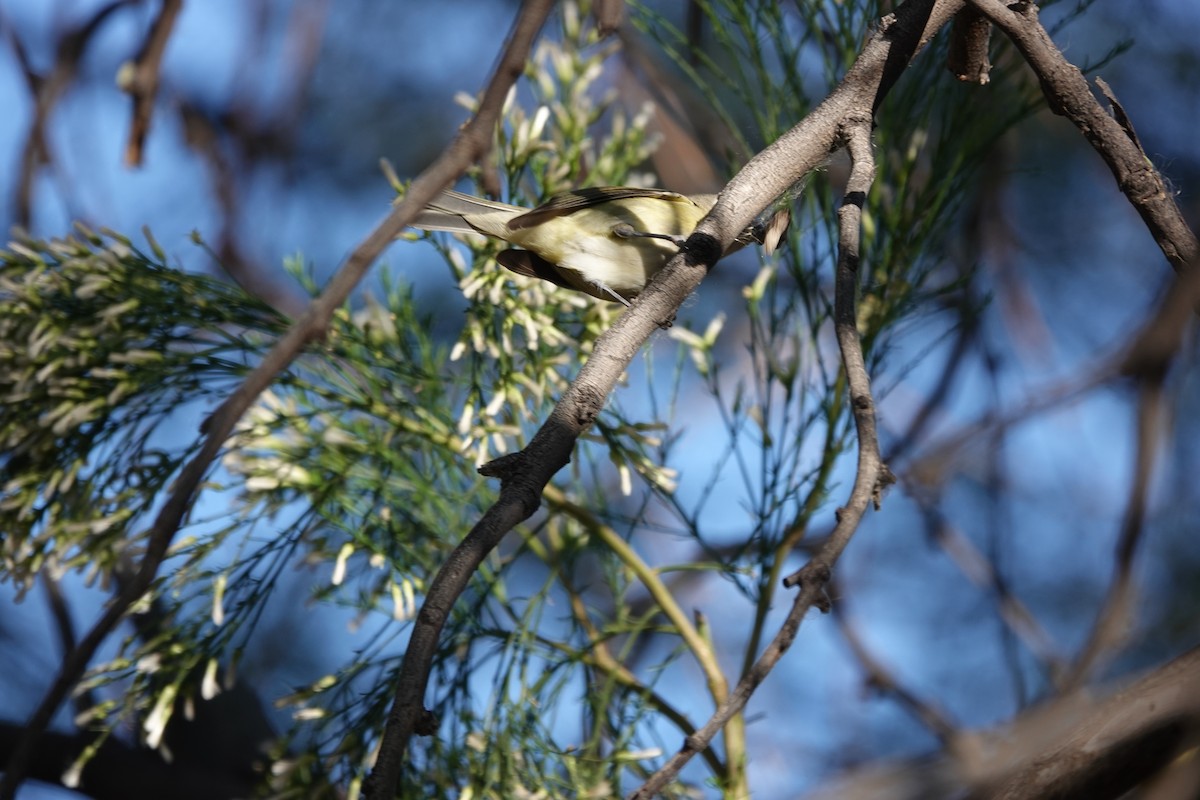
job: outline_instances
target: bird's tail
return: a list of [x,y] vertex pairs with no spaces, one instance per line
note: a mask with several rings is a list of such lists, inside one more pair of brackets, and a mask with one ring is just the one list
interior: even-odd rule
[[[468,195],[452,190],[445,190],[421,212],[416,217],[410,225],[423,230],[457,232],[481,232],[480,222],[484,220],[496,220],[504,222],[516,215],[525,213],[527,209],[497,201],[489,200]],[[467,221],[467,217],[473,217],[477,224],[473,225]]]

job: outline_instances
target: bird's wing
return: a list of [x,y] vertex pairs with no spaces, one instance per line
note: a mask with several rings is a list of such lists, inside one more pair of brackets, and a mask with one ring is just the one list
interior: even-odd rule
[[[549,261],[529,250],[517,249],[508,249],[497,254],[496,261],[513,272],[530,277],[540,278],[561,287],[582,292],[602,300],[620,302],[628,306],[629,302],[627,297],[603,284],[590,282],[571,269],[561,269]],[[632,292],[631,297],[637,294]]]
[[627,187],[591,187],[555,195],[537,208],[509,219],[506,226],[511,230],[515,230],[533,227],[553,218],[570,214],[583,209],[614,201],[637,198],[655,198],[671,202],[682,202],[690,205],[694,202],[685,195],[662,190]]

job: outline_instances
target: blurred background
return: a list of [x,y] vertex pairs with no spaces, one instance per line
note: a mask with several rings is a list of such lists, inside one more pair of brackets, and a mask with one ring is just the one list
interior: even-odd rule
[[[1148,318],[1172,273],[1100,159],[1066,121],[1041,110],[996,143],[958,245],[982,265],[975,296],[989,301],[963,357],[952,337],[914,321],[890,355],[899,368],[876,384],[885,448],[911,476],[864,525],[839,569],[834,617],[810,617],[798,643],[748,707],[752,783],[757,798],[791,797],[860,760],[917,754],[937,745],[934,736],[888,696],[870,691],[854,638],[914,692],[932,699],[963,726],[987,726],[1007,718],[1039,693],[1040,669],[997,616],[995,586],[974,586],[940,536],[967,537],[1038,619],[1046,649],[1065,658],[1080,648],[1112,577],[1116,542],[1133,470],[1136,417],[1132,391],[1116,383],[954,454],[954,479],[944,481],[936,455],[920,459],[904,436],[931,396],[942,393],[921,437],[929,442],[996,409],[1010,408],[1118,350]],[[132,106],[117,78],[144,40],[159,4],[78,0],[0,0],[0,221],[43,237],[65,236],[76,220],[137,238],[147,226],[174,265],[229,279],[288,313],[303,307],[305,295],[280,265],[298,254],[321,283],[386,213],[395,195],[379,167],[386,158],[401,178],[413,177],[433,160],[468,116],[455,94],[481,90],[518,6],[501,0],[389,3],[355,0],[210,0],[183,4],[163,59],[158,99],[138,165],[126,163]],[[1192,0],[1099,1],[1074,21],[1058,43],[1075,65],[1096,63],[1123,42],[1129,46],[1099,70],[1129,113],[1146,151],[1169,180],[1194,230],[1200,220],[1200,50],[1200,11]],[[1136,566],[1139,599],[1129,641],[1104,674],[1114,676],[1161,662],[1200,641],[1200,490],[1200,386],[1193,340],[1171,377],[1172,412],[1152,487],[1147,530]],[[354,612],[329,609],[296,621],[312,576],[302,573],[272,606],[277,637],[262,637],[243,670],[267,693],[283,693],[334,668],[324,654],[355,646]],[[47,605],[36,595],[17,600],[4,584],[0,648],[6,687],[0,690],[0,718],[11,721],[27,716],[58,657]],[[383,274],[409,283],[447,342],[457,338],[465,302],[432,246],[402,242],[391,247],[354,301],[381,291]],[[739,312],[736,300],[758,267],[752,255],[724,264],[681,314],[683,326]],[[713,580],[683,597],[708,615],[716,637],[736,643],[748,609],[730,585]],[[737,535],[743,508],[683,471],[681,496],[717,495],[708,505],[712,526]],[[712,447],[700,422],[714,412],[700,405],[675,457],[684,466]],[[716,357],[736,375],[745,347],[734,334],[723,338]],[[91,618],[85,587],[67,582],[67,593],[80,627]],[[918,501],[923,479],[937,487],[937,519]],[[69,793],[40,786],[21,797],[67,797]],[[1045,12],[1050,22],[1075,11],[1063,2]],[[685,4],[662,2],[658,12],[681,17]],[[770,709],[796,709],[782,730]],[[314,646],[282,646],[299,629]],[[848,463],[833,492],[846,492],[852,475]],[[832,87],[816,69],[805,80]]]

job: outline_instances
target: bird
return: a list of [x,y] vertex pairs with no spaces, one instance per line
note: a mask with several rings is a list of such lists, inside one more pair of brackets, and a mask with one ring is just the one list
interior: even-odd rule
[[[558,194],[532,209],[446,190],[417,215],[411,226],[423,230],[483,234],[517,246],[500,252],[495,260],[513,272],[628,306],[657,272],[665,266],[717,200],[712,194],[690,196],[665,190],[630,187],[588,187]],[[790,214],[778,210],[764,222],[751,225],[726,251],[726,255],[753,241],[762,244],[769,254],[783,237]]]

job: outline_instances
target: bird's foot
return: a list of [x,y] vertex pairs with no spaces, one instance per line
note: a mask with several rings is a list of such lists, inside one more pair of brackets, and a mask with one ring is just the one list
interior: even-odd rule
[[651,238],[669,241],[678,247],[682,247],[685,242],[687,237],[670,234],[662,234],[639,231],[628,223],[620,223],[612,227],[612,233],[619,238]]

